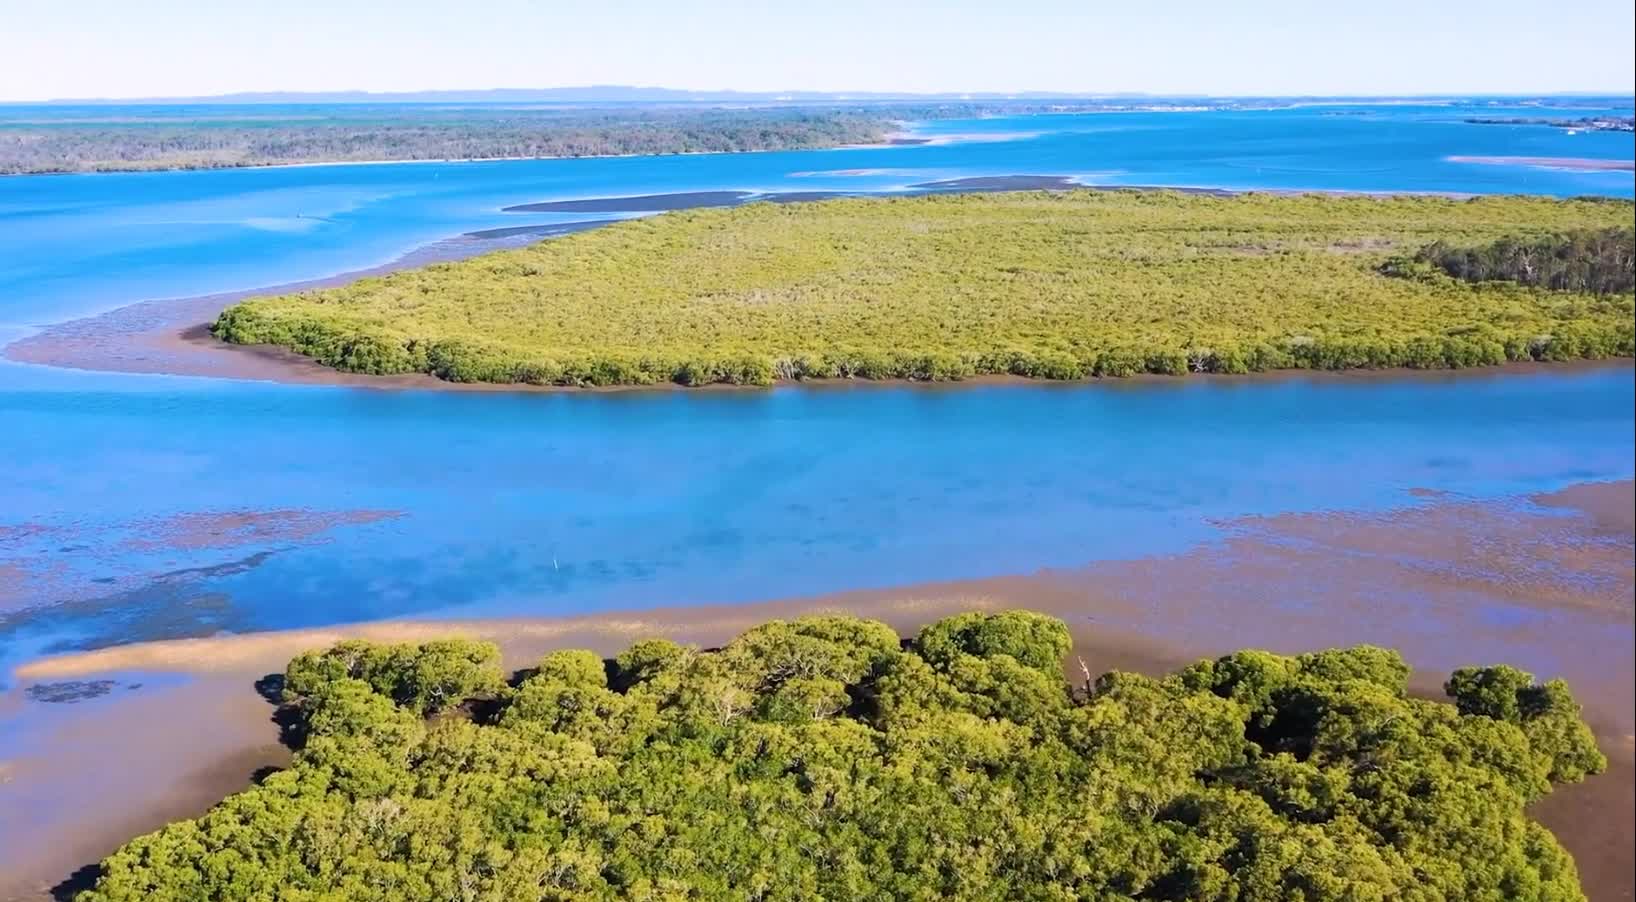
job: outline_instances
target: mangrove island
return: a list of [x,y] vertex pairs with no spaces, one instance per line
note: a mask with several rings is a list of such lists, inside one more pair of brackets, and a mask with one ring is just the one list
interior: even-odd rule
[[587,651],[556,651],[507,680],[494,645],[465,639],[381,646],[356,639],[294,658],[283,676],[284,722],[295,760],[204,814],[135,839],[101,863],[100,880],[81,902],[158,902],[199,899],[1103,899],[1376,900],[1392,898],[1582,900],[1574,861],[1525,810],[1528,803],[1606,766],[1567,686],[1505,666],[1461,668],[1444,685],[1452,704],[1409,695],[1409,668],[1396,652],[1368,646],[1287,656],[1245,650],[1158,678],[1114,671],[1093,679],[1062,621],[1025,611],[959,614],[927,626],[906,642],[884,623],[839,615],[763,623],[715,651],[647,638],[609,661]]
[[617,223],[516,249],[358,281],[348,286],[244,301],[222,312],[212,331],[226,342],[282,346],[342,371],[375,374],[427,373],[445,380],[543,385],[752,384],[827,378],[954,380],[987,374],[1065,380],[1137,374],[1238,373],[1282,369],[1455,368],[1523,361],[1632,356],[1632,204],[1598,199],[1393,197],[1073,190],[841,199],[680,211]]

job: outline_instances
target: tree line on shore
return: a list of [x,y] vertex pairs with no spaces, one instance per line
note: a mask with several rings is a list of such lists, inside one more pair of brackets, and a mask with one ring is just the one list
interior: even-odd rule
[[1626,294],[1636,290],[1636,229],[1616,227],[1596,230],[1580,229],[1534,237],[1508,237],[1476,247],[1456,247],[1438,241],[1420,250],[1409,260],[1394,261],[1386,267],[1391,274],[1412,275],[1425,273],[1425,267],[1433,267],[1454,278],[1473,283],[1506,282],[1561,291],[1606,295]]
[[843,200],[688,211],[612,225],[520,249],[369,279],[335,289],[240,302],[220,315],[213,332],[227,342],[281,345],[341,370],[374,374],[426,373],[451,381],[554,385],[747,384],[826,378],[952,380],[995,374],[1044,379],[1257,372],[1276,369],[1435,368],[1631,356],[1635,342],[1628,203],[1534,198],[1206,197],[1164,192],[1073,191]]
[[1029,612],[965,613],[929,625],[907,642],[884,624],[840,615],[763,623],[715,651],[644,639],[610,661],[586,651],[557,651],[506,680],[495,645],[459,639],[387,646],[352,640],[291,660],[283,679],[295,761],[202,815],[133,840],[102,863],[100,879],[80,902],[216,899],[641,899],[984,899],[1329,900],[1446,899],[1582,900],[1572,857],[1524,809],[1558,784],[1578,781],[1606,766],[1567,686],[1503,666],[1461,668],[1444,685],[1453,704],[1410,696],[1408,667],[1397,653],[1368,646],[1288,656],[1246,650],[1156,678],[1114,671],[1092,680],[1062,621]]
[[442,111],[401,108],[361,116],[343,107],[338,113],[309,108],[310,115],[262,121],[244,114],[223,119],[126,121],[0,123],[0,174],[167,169],[205,169],[296,163],[399,160],[482,159],[646,155],[818,148],[880,141],[896,126],[895,114],[848,109],[656,109],[575,111],[511,109]]
[[915,102],[770,101],[723,103],[694,102],[601,104],[541,101],[489,102],[479,101],[355,103],[307,102],[293,97],[289,103],[72,104],[30,105],[0,112],[0,174],[226,168],[280,164],[391,160],[540,158],[809,149],[883,141],[905,122],[1003,115],[1191,107],[1195,104],[1153,99],[1139,104],[1099,99],[930,100]]

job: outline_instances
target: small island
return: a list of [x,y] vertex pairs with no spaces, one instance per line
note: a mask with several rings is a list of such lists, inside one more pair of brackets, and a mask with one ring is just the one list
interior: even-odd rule
[[1151,899],[1336,900],[1393,898],[1583,900],[1575,862],[1525,806],[1607,767],[1568,687],[1507,666],[1460,668],[1444,683],[1448,703],[1411,695],[1410,669],[1398,653],[1369,645],[1289,656],[1244,650],[1157,678],[1119,671],[1093,677],[1062,620],[1024,611],[958,614],[926,626],[906,642],[884,623],[837,614],[763,623],[714,651],[648,638],[608,661],[589,651],[555,651],[507,679],[494,644],[459,639],[387,646],[354,640],[296,657],[282,676],[283,713],[294,762],[201,815],[135,839],[101,863],[99,880],[80,902],[159,902],[187,899]]
[[220,313],[212,333],[228,343],[285,347],[338,370],[369,374],[427,374],[449,381],[551,386],[767,384],[808,379],[960,380],[988,374],[1066,380],[1139,374],[1240,373],[1282,369],[1457,368],[1519,361],[1627,357],[1633,354],[1632,203],[1599,199],[1393,197],[1072,190],[835,199],[790,204],[756,203],[673,212],[580,232],[522,248],[358,281],[343,287],[246,300]]
[[1598,117],[1562,118],[1486,117],[1469,118],[1464,121],[1468,124],[1491,125],[1512,125],[1545,126],[1574,131],[1598,131],[1631,132],[1636,131],[1636,118],[1625,116],[1597,116]]

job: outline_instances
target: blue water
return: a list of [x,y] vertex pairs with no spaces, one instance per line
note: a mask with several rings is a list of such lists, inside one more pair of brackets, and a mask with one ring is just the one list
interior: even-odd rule
[[[583,395],[396,392],[64,371],[0,362],[0,668],[44,651],[156,638],[411,616],[567,613],[621,607],[736,601],[1008,573],[1179,550],[1215,535],[1212,519],[1296,510],[1374,510],[1411,503],[1417,486],[1487,498],[1632,475],[1634,396],[1630,369],[1392,380],[1307,379],[939,388],[877,387]],[[1631,135],[1461,124],[1463,115],[1540,115],[1531,109],[1360,106],[1229,112],[1029,116],[924,125],[933,145],[725,156],[360,166],[0,179],[0,342],[45,324],[133,302],[269,285],[368,266],[465,230],[585,218],[498,212],[503,205],[563,198],[700,190],[897,190],[924,180],[1016,173],[1079,175],[1090,183],[1632,196],[1631,175],[1447,163],[1447,155],[1632,158]]]

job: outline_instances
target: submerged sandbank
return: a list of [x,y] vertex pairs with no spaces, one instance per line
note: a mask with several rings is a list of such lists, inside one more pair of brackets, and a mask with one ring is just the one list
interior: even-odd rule
[[[533,213],[653,213],[691,209],[734,206],[755,202],[785,203],[846,197],[882,196],[914,196],[933,193],[983,193],[1040,190],[1173,190],[1183,193],[1229,196],[1243,192],[1230,189],[1133,185],[1090,185],[1073,176],[1013,174],[1009,175],[967,177],[914,183],[901,190],[850,191],[834,190],[760,192],[741,190],[720,190],[583,198],[503,206],[502,212]],[[849,174],[844,170],[833,174]]]
[[[138,832],[199,811],[247,782],[254,769],[284,760],[271,707],[254,684],[299,651],[350,636],[403,641],[455,634],[494,639],[515,668],[551,648],[584,647],[609,655],[639,637],[658,635],[714,646],[757,622],[819,610],[843,610],[882,619],[902,631],[961,609],[1027,607],[1064,617],[1091,669],[1168,670],[1202,657],[1250,646],[1288,652],[1363,642],[1397,647],[1416,667],[1415,690],[1435,694],[1448,670],[1465,664],[1506,662],[1571,682],[1613,763],[1610,773],[1552,795],[1538,812],[1576,856],[1591,898],[1617,898],[1630,892],[1632,879],[1631,762],[1633,687],[1631,481],[1578,485],[1549,495],[1493,501],[1407,492],[1401,509],[1380,514],[1314,513],[1240,519],[1220,524],[1220,540],[1174,556],[1107,562],[1079,569],[970,581],[860,590],[821,597],[750,604],[632,611],[568,618],[437,622],[401,621],[132,645],[39,660],[18,669],[18,685],[0,698],[0,711],[28,725],[31,746],[4,765],[9,781],[0,786],[0,872],[12,879],[0,891],[37,895]],[[144,684],[69,705],[28,699],[28,687],[94,680]]]
[[1579,172],[1628,172],[1636,170],[1636,161],[1592,158],[1531,156],[1500,156],[1456,155],[1444,158],[1449,162],[1480,165],[1521,166]]
[[722,190],[579,199],[522,204],[503,207],[501,212],[654,212],[736,205],[754,195],[750,191]]

